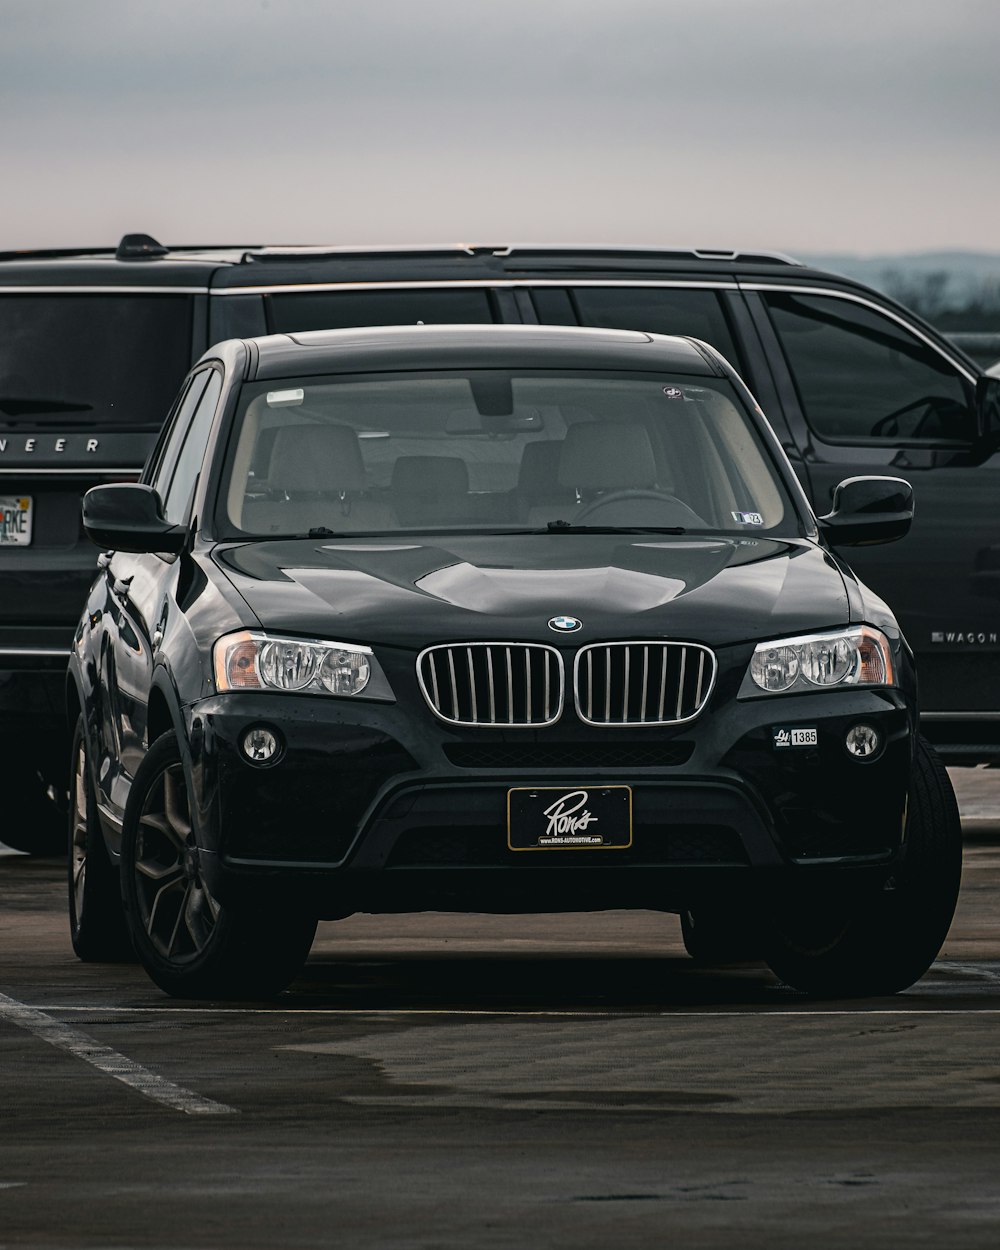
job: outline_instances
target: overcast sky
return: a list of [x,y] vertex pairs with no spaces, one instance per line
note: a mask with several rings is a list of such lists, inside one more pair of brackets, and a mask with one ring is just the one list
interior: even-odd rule
[[1000,0],[411,0],[0,0],[0,247],[111,245],[126,231],[145,231],[168,243],[285,243],[581,241],[875,252],[944,248],[1000,249]]

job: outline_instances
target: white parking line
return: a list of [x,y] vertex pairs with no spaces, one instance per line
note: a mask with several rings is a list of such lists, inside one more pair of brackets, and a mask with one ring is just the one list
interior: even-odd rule
[[148,1099],[186,1114],[239,1114],[235,1108],[201,1096],[171,1082],[73,1028],[54,1019],[44,1011],[28,1006],[0,992],[0,1021],[8,1021],[28,1031],[51,1045],[85,1061],[107,1075],[134,1089]]

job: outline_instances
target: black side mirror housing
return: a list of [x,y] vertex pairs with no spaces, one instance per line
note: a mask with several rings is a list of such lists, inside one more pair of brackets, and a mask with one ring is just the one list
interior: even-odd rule
[[899,478],[874,476],[848,478],[839,484],[834,491],[833,510],[819,519],[821,531],[831,546],[857,546],[887,543],[903,538],[910,529],[913,516],[913,492],[909,483]]
[[114,483],[94,487],[85,493],[82,506],[83,525],[88,537],[101,549],[140,553],[178,554],[186,544],[188,533],[185,528],[171,523],[164,518],[162,503],[156,491],[148,485],[129,483]]
[[978,441],[983,450],[990,453],[1000,448],[1000,363],[992,367],[977,379],[976,388],[976,409]]

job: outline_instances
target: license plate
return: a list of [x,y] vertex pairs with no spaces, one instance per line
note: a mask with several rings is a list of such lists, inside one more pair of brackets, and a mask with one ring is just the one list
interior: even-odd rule
[[567,787],[524,787],[509,790],[507,799],[508,827],[508,847],[513,851],[626,849],[632,845],[632,795],[630,786]]
[[16,496],[0,496],[0,545],[30,545],[32,536],[32,497]]

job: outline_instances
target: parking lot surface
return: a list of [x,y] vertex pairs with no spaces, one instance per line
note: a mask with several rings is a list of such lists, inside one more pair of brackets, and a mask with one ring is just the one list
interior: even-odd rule
[[892,999],[814,1003],[782,987],[762,965],[700,970],[683,952],[676,917],[650,913],[525,917],[445,916],[365,917],[322,925],[303,977],[270,1006],[181,1002],[165,998],[135,965],[82,965],[71,954],[64,911],[62,863],[0,855],[0,1247],[637,1246],[678,1238],[687,1246],[995,1246],[1000,1238],[1000,1078],[1000,849],[993,775],[979,773],[960,784],[968,842],[960,910],[939,961],[918,986]]

